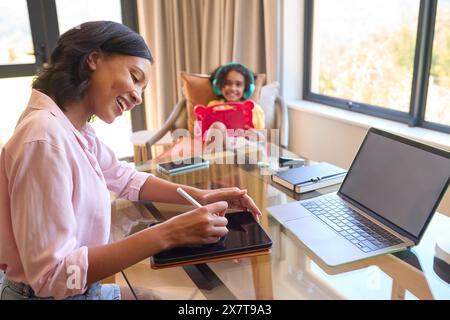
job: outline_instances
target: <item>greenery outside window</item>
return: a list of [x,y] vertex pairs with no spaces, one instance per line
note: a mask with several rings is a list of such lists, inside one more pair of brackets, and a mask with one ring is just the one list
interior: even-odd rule
[[343,0],[339,1],[327,0],[305,0],[305,58],[304,99],[406,123],[412,126],[419,126],[450,133],[450,0]]

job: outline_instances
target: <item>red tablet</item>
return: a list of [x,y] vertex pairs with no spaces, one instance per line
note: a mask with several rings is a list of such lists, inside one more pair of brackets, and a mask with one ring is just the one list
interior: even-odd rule
[[235,129],[233,130],[241,129],[248,130],[246,129],[254,128],[252,115],[252,111],[254,107],[254,104],[252,100],[247,100],[243,102],[229,102],[208,106],[198,105],[193,108],[201,128],[203,138],[204,134],[214,122],[221,122],[225,125],[227,129]]

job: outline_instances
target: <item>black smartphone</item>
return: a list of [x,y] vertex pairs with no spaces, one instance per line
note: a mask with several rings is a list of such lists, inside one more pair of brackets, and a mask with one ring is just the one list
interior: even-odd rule
[[189,171],[196,169],[208,167],[210,162],[200,157],[190,157],[192,158],[181,159],[177,161],[173,161],[165,163],[157,164],[157,170],[166,174],[172,174]]
[[209,244],[177,247],[158,253],[151,258],[152,265],[158,267],[186,261],[200,260],[205,258],[225,256],[235,254],[258,251],[272,247],[272,241],[262,227],[256,220],[251,212],[244,211],[242,212],[231,213],[224,215],[228,220],[227,228],[230,231],[216,243]]

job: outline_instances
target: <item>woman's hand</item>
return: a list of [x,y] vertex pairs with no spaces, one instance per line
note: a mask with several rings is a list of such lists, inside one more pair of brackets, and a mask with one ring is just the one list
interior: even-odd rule
[[255,217],[262,216],[261,212],[254,202],[252,198],[248,195],[246,190],[242,190],[236,187],[230,188],[222,188],[214,190],[205,190],[192,188],[191,190],[187,190],[189,194],[195,198],[202,204],[208,204],[213,203],[219,201],[226,201],[228,204],[228,208],[233,209],[244,210],[248,210],[252,212]]
[[183,245],[202,244],[215,243],[228,233],[228,229],[226,227],[228,221],[224,216],[225,212],[228,207],[228,203],[224,201],[209,204],[191,211],[178,215],[159,225],[160,226],[166,225],[168,232],[166,232],[168,240],[168,246],[171,247]]

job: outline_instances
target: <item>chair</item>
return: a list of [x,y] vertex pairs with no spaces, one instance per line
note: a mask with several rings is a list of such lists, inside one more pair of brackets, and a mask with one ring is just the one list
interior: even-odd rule
[[[168,118],[159,130],[157,130],[151,138],[146,141],[146,148],[150,159],[151,157],[151,147],[155,144],[169,132],[171,133],[175,130],[180,128],[189,129],[192,135],[195,119],[195,115],[193,109],[195,105],[200,104],[206,105],[210,101],[216,98],[214,94],[212,86],[209,80],[209,75],[195,74],[185,72],[181,72],[184,98],[179,101],[174,107]],[[252,99],[261,105],[265,112],[265,117],[266,129],[280,129],[280,147],[288,148],[288,116],[287,108],[282,98],[278,94],[278,83],[273,83],[263,87],[266,78],[264,74],[259,74],[256,79],[255,84],[255,90]]]

